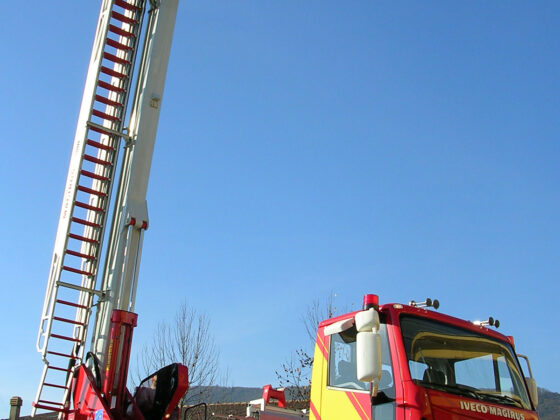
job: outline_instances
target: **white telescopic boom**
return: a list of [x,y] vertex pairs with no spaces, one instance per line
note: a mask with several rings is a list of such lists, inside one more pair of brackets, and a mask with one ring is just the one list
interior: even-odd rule
[[179,0],[161,0],[150,10],[145,42],[140,65],[136,92],[133,101],[129,125],[129,142],[125,148],[121,175],[113,215],[113,219],[101,289],[107,297],[100,302],[92,342],[92,350],[105,365],[111,314],[114,309],[133,311],[135,300],[143,234],[148,225],[148,215],[146,198],[147,188],[170,51],[174,26]]

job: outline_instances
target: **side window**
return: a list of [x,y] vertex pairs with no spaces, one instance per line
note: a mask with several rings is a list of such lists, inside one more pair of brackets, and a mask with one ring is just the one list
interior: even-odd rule
[[382,404],[395,398],[395,393],[393,373],[391,357],[387,335],[387,327],[383,322],[380,326],[379,333],[381,337],[382,363],[382,373],[378,390],[380,398],[374,399],[373,404]]
[[[329,378],[328,385],[333,387],[356,390],[369,390],[369,383],[362,382],[357,379],[356,366],[356,330],[352,328],[341,333],[332,335],[330,342],[329,369]],[[395,395],[391,357],[388,342],[386,325],[381,323],[379,332],[381,337],[382,357],[382,373],[379,385],[378,390],[381,395],[380,401],[374,401],[374,404],[381,404],[388,401],[386,399],[394,399]]]
[[332,334],[331,339],[329,361],[329,386],[355,390],[368,390],[370,386],[366,383],[358,381],[356,371],[356,330],[353,328],[338,334]]
[[498,372],[500,380],[500,390],[504,392],[515,393],[514,385],[511,378],[511,374],[509,370],[506,362],[505,357],[501,356],[497,360]]
[[424,372],[426,372],[428,365],[424,363],[416,361],[410,360],[409,361],[409,368],[411,376],[412,379],[421,381],[423,378]]

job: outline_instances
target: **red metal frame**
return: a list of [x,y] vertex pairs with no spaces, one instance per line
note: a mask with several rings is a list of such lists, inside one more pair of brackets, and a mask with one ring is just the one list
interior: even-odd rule
[[75,375],[72,385],[73,393],[72,397],[73,403],[73,408],[67,416],[67,420],[85,420],[89,419],[104,420],[111,420],[109,405],[106,404],[105,400],[100,391],[95,385],[95,381],[93,375],[85,365],[81,365]]
[[279,390],[275,389],[270,385],[263,386],[263,392],[262,397],[265,404],[269,404],[271,398],[276,400],[279,408],[286,408],[285,394],[283,389]]
[[114,310],[111,317],[111,326],[110,339],[109,343],[107,361],[102,389],[106,399],[110,404],[111,410],[118,413],[122,413],[125,402],[126,392],[126,385],[132,340],[133,330],[137,323],[137,314],[120,310]]
[[188,389],[189,385],[188,380],[188,370],[186,366],[180,364],[176,367],[178,367],[178,382],[177,387],[165,413],[162,419],[168,419],[176,408],[178,404],[181,399],[185,394]]
[[[137,315],[133,313],[114,309],[111,319],[111,329],[107,364],[104,373],[100,390],[96,384],[96,379],[88,367],[84,364],[80,365],[75,374],[72,385],[72,397],[73,407],[65,416],[65,420],[145,420],[144,416],[136,404],[133,397],[126,388],[126,384],[132,340],[133,330],[137,323]],[[177,385],[162,419],[168,419],[176,408],[180,400],[188,389],[188,368],[178,363]]]

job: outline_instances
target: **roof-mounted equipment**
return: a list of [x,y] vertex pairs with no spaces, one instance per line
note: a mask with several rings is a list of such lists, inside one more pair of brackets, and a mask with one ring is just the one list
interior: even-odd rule
[[483,326],[488,326],[486,325],[493,326],[496,328],[499,328],[500,324],[500,321],[491,317],[489,317],[488,320],[481,321],[477,320],[478,321],[473,321],[473,324]]
[[409,306],[421,308],[426,307],[432,307],[436,310],[439,308],[440,304],[438,300],[436,299],[433,300],[429,298],[426,298],[426,300],[422,302],[417,302],[413,300],[409,301]]

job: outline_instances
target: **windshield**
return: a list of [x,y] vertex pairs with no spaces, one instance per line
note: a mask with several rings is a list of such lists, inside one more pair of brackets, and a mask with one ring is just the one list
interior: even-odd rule
[[411,378],[419,385],[482,400],[530,409],[531,407],[519,367],[509,344],[474,332],[418,317],[403,315],[400,322]]

